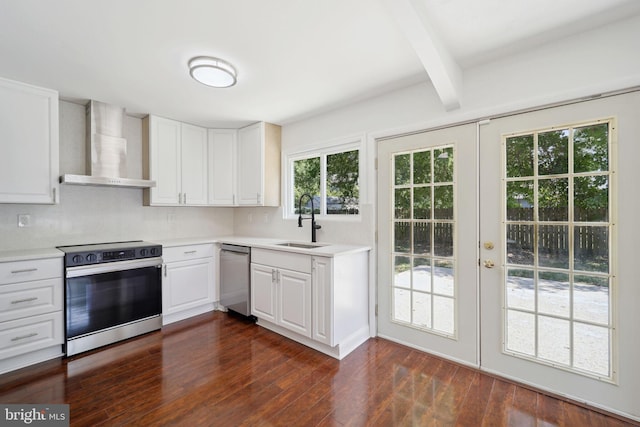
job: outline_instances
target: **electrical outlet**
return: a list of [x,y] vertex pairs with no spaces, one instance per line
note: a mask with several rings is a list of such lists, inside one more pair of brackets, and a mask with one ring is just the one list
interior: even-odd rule
[[18,227],[30,227],[31,225],[31,215],[27,214],[19,214],[18,217]]

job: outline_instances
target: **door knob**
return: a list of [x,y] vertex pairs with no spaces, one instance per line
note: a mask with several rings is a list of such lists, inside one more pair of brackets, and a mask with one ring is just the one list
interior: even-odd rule
[[494,260],[488,259],[483,262],[483,263],[486,268],[493,268],[495,265],[493,261]]

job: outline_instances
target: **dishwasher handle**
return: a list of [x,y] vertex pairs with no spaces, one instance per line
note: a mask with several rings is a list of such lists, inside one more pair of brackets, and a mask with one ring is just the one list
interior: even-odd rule
[[223,251],[240,253],[249,254],[250,252],[250,247],[242,246],[227,244],[222,244],[221,246],[221,250]]

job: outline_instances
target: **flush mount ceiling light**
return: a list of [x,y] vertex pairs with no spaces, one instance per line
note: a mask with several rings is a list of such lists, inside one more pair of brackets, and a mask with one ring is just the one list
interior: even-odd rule
[[197,81],[205,85],[218,88],[225,88],[235,85],[236,81],[237,73],[234,67],[230,63],[218,58],[205,56],[193,57],[189,62],[190,75]]

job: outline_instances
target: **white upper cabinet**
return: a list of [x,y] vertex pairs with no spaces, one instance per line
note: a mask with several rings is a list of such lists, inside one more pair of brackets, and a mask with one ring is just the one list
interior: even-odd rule
[[59,166],[59,141],[58,92],[4,79],[0,79],[0,203],[51,204],[57,203],[57,197]]
[[144,160],[144,177],[156,181],[156,187],[145,190],[144,203],[150,205],[227,206],[280,206],[281,152],[281,126],[262,122],[240,129],[207,129],[155,116],[148,116],[143,120]]
[[210,205],[219,206],[232,206],[236,204],[236,199],[235,194],[236,188],[236,141],[237,131],[233,129],[208,129],[208,153],[209,157],[208,172],[209,181],[208,190],[208,201]]
[[237,157],[237,204],[253,206],[280,206],[280,197],[281,127],[276,125],[261,122],[238,130]]
[[145,177],[156,181],[156,187],[145,190],[145,204],[156,205],[207,205],[207,129],[155,116],[148,116],[143,121],[143,138],[146,152],[144,156],[145,162],[144,168]]
[[183,123],[181,125],[181,163],[182,185],[182,203],[188,205],[206,205],[208,196],[207,169],[208,162],[207,155],[207,129]]

